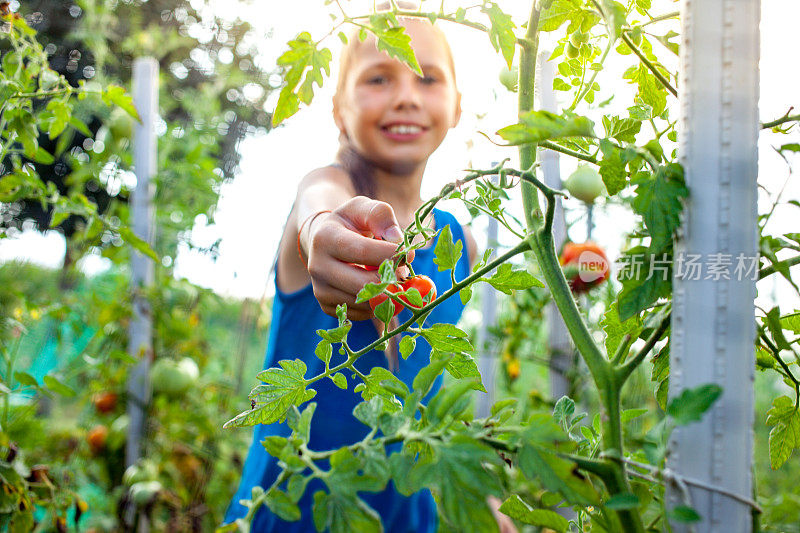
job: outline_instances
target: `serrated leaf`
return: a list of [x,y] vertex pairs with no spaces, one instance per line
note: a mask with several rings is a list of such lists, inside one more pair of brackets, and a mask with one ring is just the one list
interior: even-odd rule
[[282,519],[286,521],[296,521],[300,519],[301,513],[299,508],[286,493],[273,487],[267,494],[265,501],[266,506],[274,513]]
[[132,117],[141,123],[141,119],[133,103],[133,97],[126,93],[124,88],[110,83],[103,91],[102,96],[103,101],[108,105],[115,105],[122,109]]
[[606,138],[613,138],[623,142],[634,143],[636,134],[641,130],[641,121],[631,118],[621,118],[614,116],[604,116],[602,120],[606,133]]
[[528,111],[520,117],[520,122],[503,128],[497,131],[497,135],[508,141],[510,146],[532,143],[539,143],[543,141],[571,137],[594,137],[593,122],[585,117],[574,115],[561,116],[548,111]]
[[679,395],[671,400],[667,407],[667,414],[673,418],[677,425],[686,425],[690,423],[700,421],[704,413],[709,409],[722,393],[722,389],[719,385],[713,384],[706,384],[697,387],[684,389]]
[[306,391],[305,387],[306,383],[304,375],[307,370],[305,363],[301,359],[279,361],[280,368],[274,367],[260,372],[257,377],[265,384],[256,386],[250,394],[250,399],[255,401],[255,407],[238,415],[233,419],[227,422],[223,427],[236,427],[251,426],[259,423],[266,424],[285,420],[291,407],[301,404],[311,399],[317,393],[312,390]]
[[609,358],[613,357],[620,343],[625,335],[630,334],[634,341],[639,335],[641,331],[641,321],[638,316],[631,317],[624,322],[620,322],[619,315],[617,311],[617,304],[615,301],[603,315],[600,325],[606,335],[605,344],[607,354]]
[[636,408],[632,409],[628,409],[621,412],[621,421],[624,423],[643,415],[647,413],[649,409],[643,408]]
[[481,11],[489,17],[490,21],[490,27],[488,33],[491,43],[495,50],[501,52],[509,69],[512,67],[514,57],[516,49],[516,36],[514,32],[515,25],[511,18],[511,16],[502,11],[496,3],[493,2],[483,5]]
[[522,448],[518,456],[519,467],[528,479],[539,479],[548,490],[561,493],[567,501],[574,504],[587,505],[598,505],[600,501],[599,496],[587,477],[582,474],[574,463],[558,456],[536,445],[526,443]]
[[410,336],[406,335],[401,338],[399,345],[399,349],[401,356],[406,360],[410,354],[411,355],[415,349],[416,344],[416,340]]
[[404,26],[396,26],[376,33],[377,41],[377,50],[384,51],[391,57],[398,59],[408,65],[410,69],[420,76],[424,76],[414,52],[410,44],[411,38],[405,31]]
[[433,349],[448,353],[471,352],[473,348],[468,339],[466,333],[455,326],[448,324],[435,324],[429,328],[420,330],[421,336],[426,339]]
[[680,217],[683,207],[681,199],[687,197],[689,192],[684,183],[683,170],[680,165],[671,163],[665,166],[660,166],[655,174],[639,173],[633,181],[637,185],[636,195],[631,204],[635,211],[642,216],[651,239],[649,250],[651,254],[657,254],[665,250],[672,242],[673,235],[680,225]]
[[794,401],[787,396],[780,396],[773,401],[772,407],[767,413],[766,425],[772,426],[769,436],[769,450],[770,462],[772,469],[776,469],[783,465],[791,455],[794,449],[800,447],[800,413],[795,407]]
[[569,523],[566,518],[553,511],[542,509],[534,509],[520,499],[518,495],[514,494],[501,504],[499,511],[514,519],[526,524],[550,529],[559,533],[563,533],[567,530]]
[[535,287],[544,287],[543,283],[537,279],[525,269],[514,270],[510,263],[502,263],[497,269],[493,275],[489,278],[483,277],[480,281],[485,281],[491,285],[496,289],[506,294],[511,295],[514,290],[523,290]]
[[603,157],[599,164],[599,170],[608,194],[612,196],[618,193],[627,186],[628,174],[626,170],[626,165],[637,156],[636,152],[631,149],[626,149],[620,150],[612,142],[607,139],[601,139],[599,144]]
[[800,312],[795,311],[794,313],[788,314],[780,317],[780,323],[782,328],[789,330],[795,333],[800,333]]
[[463,242],[460,240],[454,244],[452,234],[449,224],[444,226],[439,235],[437,241],[434,251],[435,256],[433,261],[437,266],[439,271],[451,270],[455,268],[462,254]]
[[582,8],[581,3],[577,0],[554,0],[551,5],[540,13],[539,22],[539,30],[544,31],[556,31],[562,24],[568,20],[575,19],[577,14],[581,14]]

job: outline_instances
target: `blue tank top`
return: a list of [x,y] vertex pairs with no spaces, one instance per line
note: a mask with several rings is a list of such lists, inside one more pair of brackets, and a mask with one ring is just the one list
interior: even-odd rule
[[[324,363],[313,354],[319,339],[315,333],[317,329],[332,329],[338,325],[337,319],[324,313],[314,296],[311,284],[295,292],[285,293],[278,288],[276,280],[270,329],[264,368],[275,366],[279,360],[301,358],[308,367],[307,377],[324,372]],[[335,449],[361,440],[370,430],[352,415],[353,408],[361,401],[360,395],[352,391],[357,381],[349,380],[348,390],[340,390],[328,379],[315,382],[313,388],[318,392],[312,401],[317,403],[311,426],[309,448],[313,450]],[[438,524],[435,501],[427,489],[406,497],[397,492],[391,481],[381,493],[359,493],[360,497],[380,515],[386,533],[434,533]],[[291,432],[287,423],[255,426],[253,439],[244,465],[240,485],[227,510],[225,524],[246,516],[247,509],[238,502],[242,499],[250,499],[253,486],[269,487],[281,472],[276,459],[268,454],[261,443],[266,436],[289,436]],[[305,493],[298,503],[302,518],[295,522],[285,522],[264,506],[258,512],[253,523],[253,532],[303,533],[316,531],[313,521],[312,496],[317,490],[327,490],[322,481],[314,478],[306,487]],[[434,282],[440,294],[452,287],[449,271],[440,272],[433,262],[435,242],[430,247],[416,250],[412,265],[416,273],[428,275]],[[418,337],[415,352],[406,359],[399,357],[399,367],[395,374],[411,389],[413,379],[420,369],[430,363],[430,344]],[[437,231],[449,225],[455,242],[463,241],[463,252],[454,273],[457,281],[469,276],[467,249],[462,228],[453,215],[435,208],[433,214]],[[464,309],[459,297],[451,297],[436,307],[426,320],[426,324],[445,323],[456,324]],[[377,339],[377,332],[371,320],[353,322],[347,340],[356,351]],[[372,350],[357,361],[358,369],[367,375],[373,366],[389,366],[384,352]],[[398,317],[401,323],[411,317],[410,310],[404,309]],[[441,387],[442,375],[435,382],[431,395]]]

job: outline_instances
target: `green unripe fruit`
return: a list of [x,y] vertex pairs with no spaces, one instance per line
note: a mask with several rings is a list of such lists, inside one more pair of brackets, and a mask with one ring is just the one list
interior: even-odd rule
[[197,380],[199,376],[199,370],[196,363],[190,358],[187,357],[178,362],[168,359],[158,359],[153,366],[151,373],[152,384],[154,392],[164,394],[171,396],[178,396],[186,392]]
[[510,70],[504,65],[499,74],[499,80],[501,84],[511,92],[516,92],[518,88],[518,73],[519,71],[517,66],[513,66]]
[[117,139],[132,139],[134,132],[134,120],[127,112],[117,107],[111,114],[108,123],[109,130],[113,137]]
[[156,481],[143,481],[132,484],[130,488],[130,493],[131,499],[137,507],[140,507],[149,504],[163,488],[160,482]]
[[123,474],[123,483],[127,486],[131,486],[137,483],[156,480],[158,476],[158,470],[156,465],[151,461],[143,459],[128,467]]
[[570,39],[569,40],[571,44],[577,48],[580,48],[581,44],[588,43],[589,35],[578,30],[570,35]]
[[570,59],[574,59],[578,57],[580,52],[579,47],[574,46],[571,42],[566,44],[565,49],[565,55]]
[[602,178],[598,172],[589,166],[579,166],[569,177],[564,184],[565,188],[572,196],[589,204],[593,203],[595,199],[603,193],[605,189]]

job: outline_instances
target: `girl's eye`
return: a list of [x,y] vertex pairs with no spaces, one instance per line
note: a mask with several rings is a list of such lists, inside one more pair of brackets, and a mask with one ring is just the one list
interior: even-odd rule
[[438,80],[439,79],[434,76],[428,75],[423,77],[420,81],[424,84],[429,85],[437,82]]
[[384,76],[373,76],[367,80],[367,83],[370,84],[379,85],[385,83],[386,79]]

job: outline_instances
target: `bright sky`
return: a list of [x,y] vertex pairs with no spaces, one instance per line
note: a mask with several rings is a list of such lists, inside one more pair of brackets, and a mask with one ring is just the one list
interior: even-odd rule
[[[327,43],[334,55],[332,75],[315,95],[314,103],[265,136],[247,138],[241,145],[242,160],[239,176],[223,188],[214,226],[196,225],[192,237],[200,247],[221,238],[220,255],[216,262],[186,250],[177,257],[175,274],[228,295],[257,298],[272,291],[272,282],[268,275],[284,222],[291,207],[297,183],[309,171],[332,162],[337,148],[337,133],[331,117],[331,99],[340,42],[334,35]],[[444,184],[462,176],[460,170],[469,166],[484,167],[507,156],[516,161],[516,149],[496,147],[475,131],[493,134],[498,128],[514,122],[516,95],[505,90],[496,79],[503,62],[483,34],[454,24],[440,23],[446,32],[454,52],[463,112],[461,121],[429,160],[422,192],[423,198],[434,195]],[[800,73],[786,63],[787,45],[800,17],[800,4],[794,0],[769,0],[762,3],[761,92],[760,110],[763,121],[778,118],[793,104],[800,106]],[[271,31],[273,37],[264,39],[261,48],[266,66],[273,66],[289,40],[303,29],[317,37],[327,32],[332,6],[324,7],[322,0],[296,0],[290,2],[257,2],[240,6],[238,14],[264,35]],[[26,230],[19,238],[0,240],[0,261],[19,258],[56,267],[63,261],[64,245],[59,234],[42,235]],[[633,218],[626,210],[612,206],[595,210],[595,238],[615,257],[619,247],[619,228],[631,228]],[[759,181],[771,190],[780,190],[789,175],[788,167],[769,146],[778,142],[772,134],[761,134]],[[597,80],[605,90],[612,86],[617,97],[611,105],[623,115],[633,89],[620,78],[630,60],[626,59],[612,62]],[[797,230],[797,214],[790,207],[776,210],[770,222],[773,233]],[[525,19],[528,0],[502,1],[501,5],[522,23]],[[353,1],[342,3],[350,14],[362,13],[373,2]],[[800,184],[796,180],[785,188],[782,199],[800,198]],[[443,205],[465,223],[469,218],[464,208],[456,202]],[[583,215],[580,202],[569,200],[570,220]],[[83,267],[90,272],[103,267],[100,258],[89,258]],[[480,244],[487,221],[476,221],[474,231]],[[562,176],[567,177],[576,164],[561,158]],[[571,236],[578,240],[585,238],[585,224],[579,222]],[[779,283],[769,292],[792,294]],[[231,14],[231,0],[217,2]],[[669,57],[669,53],[657,48],[659,56]],[[519,201],[510,207],[519,214]],[[759,211],[769,209],[765,203]]]

